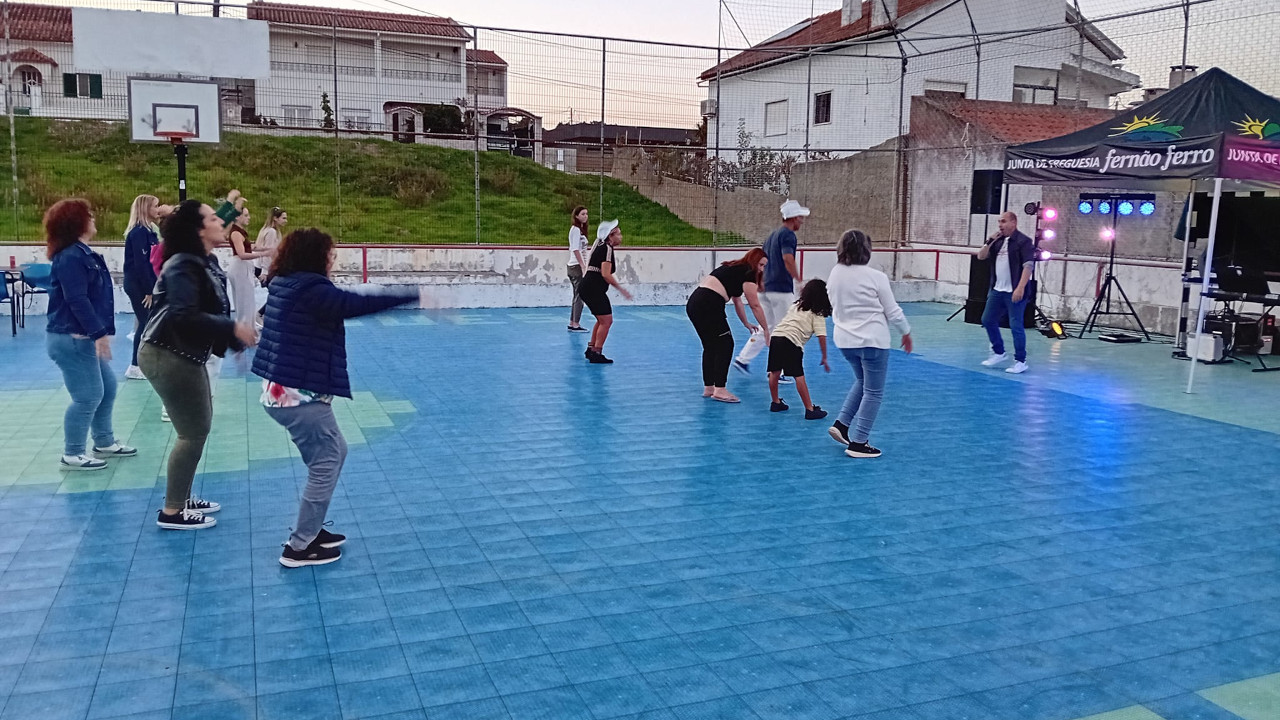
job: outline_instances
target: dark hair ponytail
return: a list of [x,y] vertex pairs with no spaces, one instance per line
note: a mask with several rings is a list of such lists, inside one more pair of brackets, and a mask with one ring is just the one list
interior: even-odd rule
[[161,236],[163,240],[163,259],[166,261],[176,254],[187,253],[203,256],[207,255],[201,235],[205,220],[202,210],[203,204],[196,200],[187,200],[180,203],[169,216],[161,222]]

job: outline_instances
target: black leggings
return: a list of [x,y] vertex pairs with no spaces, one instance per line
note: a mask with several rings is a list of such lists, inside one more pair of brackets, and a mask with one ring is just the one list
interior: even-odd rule
[[714,291],[707,288],[699,287],[693,292],[687,301],[686,310],[703,345],[702,369],[704,386],[722,388],[726,386],[729,367],[733,355],[734,341],[729,326],[725,309],[726,302],[723,297]]
[[150,309],[144,305],[144,299],[149,293],[127,292],[136,319],[137,325],[133,342],[130,366],[138,366],[138,353],[144,330],[149,319]]

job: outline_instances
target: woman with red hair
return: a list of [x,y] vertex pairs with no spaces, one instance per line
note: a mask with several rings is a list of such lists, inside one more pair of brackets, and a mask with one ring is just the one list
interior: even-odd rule
[[[686,311],[703,345],[702,365],[704,386],[703,397],[727,403],[737,403],[741,400],[726,390],[728,371],[733,355],[734,343],[724,306],[731,300],[743,325],[753,333],[758,329],[763,330],[763,338],[768,341],[770,329],[758,295],[759,283],[768,260],[764,250],[757,247],[750,250],[740,259],[726,262],[713,270],[692,293],[686,305]],[[743,305],[743,295],[759,324],[759,328],[748,321]]]
[[[95,219],[88,201],[68,198],[56,203],[44,215],[47,250],[51,263],[51,287],[48,294],[46,351],[60,369],[72,401],[64,416],[64,451],[59,465],[63,470],[100,470],[108,467],[103,458],[116,458],[136,455],[136,449],[118,444],[113,432],[112,417],[118,383],[109,364],[111,357],[111,338],[114,334],[114,289],[110,273],[102,256],[91,249],[87,243],[96,235]],[[91,430],[93,438],[93,456],[87,453],[87,437]]]

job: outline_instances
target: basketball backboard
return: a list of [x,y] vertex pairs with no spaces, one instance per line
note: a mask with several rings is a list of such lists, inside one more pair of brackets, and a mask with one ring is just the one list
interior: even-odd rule
[[[159,76],[266,78],[270,76],[269,28],[263,21],[175,14],[171,12],[145,12],[76,7],[72,9],[73,33],[73,61],[75,67]],[[165,6],[161,3],[155,3],[157,10]]]
[[214,82],[143,78],[129,78],[128,84],[131,142],[170,142],[166,136],[156,134],[168,131],[181,131],[194,133],[184,141],[191,143],[220,143],[221,120],[218,85]]

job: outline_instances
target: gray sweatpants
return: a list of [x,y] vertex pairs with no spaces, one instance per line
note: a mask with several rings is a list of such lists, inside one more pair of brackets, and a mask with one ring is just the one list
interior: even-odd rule
[[285,408],[264,408],[269,416],[287,430],[308,469],[308,479],[301,498],[298,516],[288,543],[296,551],[304,550],[317,537],[325,520],[328,508],[347,454],[347,443],[339,428],[331,404],[322,402],[312,402],[295,407]]

